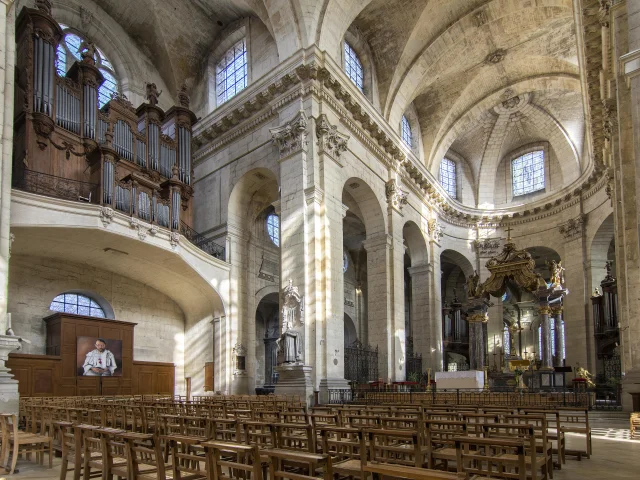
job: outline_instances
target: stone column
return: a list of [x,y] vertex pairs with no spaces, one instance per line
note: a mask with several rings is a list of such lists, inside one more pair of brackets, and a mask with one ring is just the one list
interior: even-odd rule
[[470,298],[467,304],[467,319],[469,326],[469,344],[470,370],[483,370],[487,365],[486,360],[487,352],[486,325],[488,321],[488,309],[491,304],[483,298]]
[[363,245],[367,253],[367,264],[368,304],[367,308],[368,314],[368,338],[371,346],[378,347],[379,357],[379,377],[385,380],[391,379],[394,372],[393,352],[391,346],[392,337],[391,296],[388,271],[392,255],[392,238],[384,233],[373,236],[368,236]]
[[551,314],[554,320],[555,330],[554,340],[555,344],[554,345],[556,354],[553,361],[553,366],[563,366],[563,357],[562,353],[564,350],[564,337],[562,334],[563,310],[563,306],[556,304],[551,307]]
[[542,350],[541,354],[542,364],[542,369],[548,370],[553,368],[553,363],[551,339],[551,335],[550,314],[551,310],[548,302],[541,301],[538,307],[538,311],[540,318],[541,332],[542,340],[541,338]]
[[17,337],[4,335],[7,330],[7,306],[9,263],[10,246],[11,242],[10,223],[12,159],[13,151],[14,86],[15,54],[15,20],[16,2],[12,0],[0,0],[0,97],[3,101],[0,110],[0,133],[1,137],[0,166],[0,411],[4,413],[18,413],[19,400],[18,382],[14,380],[5,365],[9,353],[18,349],[20,344]]
[[[412,333],[414,345],[414,352],[421,354],[423,359],[430,358],[432,347],[438,347],[432,345],[430,325],[430,302],[429,279],[431,268],[427,262],[410,267],[408,271],[411,277],[411,287],[412,291],[411,300],[411,313]],[[429,368],[423,365],[423,369]]]
[[432,233],[432,239],[429,243],[430,248],[429,257],[431,258],[430,271],[431,277],[429,295],[431,302],[429,329],[430,333],[430,355],[427,357],[423,357],[423,368],[431,368],[433,378],[436,372],[443,371],[443,349],[442,310],[441,285],[442,279],[442,274],[440,258],[440,244],[441,232],[439,235],[436,228]]

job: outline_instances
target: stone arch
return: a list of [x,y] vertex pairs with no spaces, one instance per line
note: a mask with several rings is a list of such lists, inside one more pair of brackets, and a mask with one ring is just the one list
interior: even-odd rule
[[599,226],[591,242],[589,251],[591,264],[592,289],[599,285],[605,275],[605,265],[610,256],[610,250],[613,242],[615,250],[615,239],[614,218],[613,213],[610,213]]
[[451,263],[458,266],[466,278],[473,274],[475,270],[470,260],[466,256],[459,252],[451,249],[446,249],[441,252],[440,257],[440,263],[447,262]]
[[346,312],[344,315],[344,345],[345,349],[358,339],[355,323]]
[[408,254],[411,259],[411,266],[422,264],[428,262],[428,251],[426,242],[423,234],[418,225],[410,220],[404,224],[403,231],[403,235]]
[[365,226],[367,239],[383,235],[386,235],[386,223],[383,209],[376,195],[371,187],[362,179],[356,177],[352,177],[345,181],[343,189],[343,202],[348,206],[350,202],[349,196],[353,199],[357,205],[359,213],[354,212],[361,220]]
[[241,176],[232,188],[228,203],[227,215],[227,220],[228,224],[240,228],[244,228],[248,229],[257,215],[266,207],[279,199],[279,189],[277,177],[272,171],[266,168],[256,168],[248,171]]
[[[256,387],[272,386],[275,382],[275,350],[276,346],[275,342],[280,333],[279,316],[279,292],[277,290],[268,292],[262,291],[255,308],[255,333],[256,341],[252,352],[255,356],[255,362],[253,362],[254,375]],[[248,351],[252,346],[247,344]]]

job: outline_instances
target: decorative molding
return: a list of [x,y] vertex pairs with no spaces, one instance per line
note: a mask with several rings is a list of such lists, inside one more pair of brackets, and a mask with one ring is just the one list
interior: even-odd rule
[[314,186],[308,188],[304,190],[306,205],[310,205],[315,202],[319,205],[321,205],[323,201],[324,197],[324,191],[314,185]]
[[485,64],[490,65],[494,65],[499,63],[503,61],[507,53],[507,51],[503,49],[497,49],[486,56],[485,60]]
[[293,119],[281,126],[270,130],[272,137],[272,141],[279,147],[280,157],[281,161],[296,153],[306,150],[308,144],[307,137],[307,133],[308,122],[306,114],[301,109]]
[[172,231],[170,234],[169,240],[172,247],[174,250],[179,244],[180,239],[180,235],[178,232]]
[[316,125],[316,135],[318,139],[318,144],[321,153],[327,154],[341,166],[344,166],[341,162],[341,154],[347,150],[347,143],[350,137],[347,135],[339,132],[336,126],[330,124],[326,115],[322,113],[317,120]]
[[90,24],[91,24],[93,20],[93,16],[92,12],[85,7],[84,6],[80,6],[80,12],[81,22],[84,27],[86,27]]
[[584,227],[586,223],[586,215],[582,214],[577,217],[570,220],[564,223],[559,226],[559,231],[563,236],[567,240],[576,238],[582,235]]
[[408,194],[400,188],[396,179],[393,179],[388,181],[385,185],[385,192],[387,200],[389,206],[399,211],[403,210],[402,209],[408,202],[407,198]]
[[246,356],[247,352],[247,351],[246,347],[242,344],[243,343],[237,342],[233,348],[233,351],[234,355],[239,356]]
[[114,211],[112,208],[108,207],[101,206],[100,208],[99,215],[100,213],[100,218],[105,228],[112,222],[114,215]]
[[428,232],[436,242],[439,242],[444,233],[444,227],[434,218],[427,221]]

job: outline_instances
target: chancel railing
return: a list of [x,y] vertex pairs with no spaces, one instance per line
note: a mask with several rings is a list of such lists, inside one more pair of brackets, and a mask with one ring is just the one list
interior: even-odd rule
[[181,233],[204,251],[218,258],[224,258],[224,248],[192,231],[192,182],[191,145],[192,127],[198,119],[189,108],[189,99],[184,85],[178,93],[178,104],[165,111],[157,106],[159,94],[154,84],[147,84],[147,102],[135,108],[123,95],[116,95],[100,109],[98,101],[98,90],[105,79],[95,63],[96,46],[84,42],[78,52],[83,60],[74,63],[63,78],[57,74],[55,63],[57,46],[64,36],[61,28],[51,15],[51,1],[36,1],[36,8],[22,8],[17,23],[16,101],[14,144],[14,186],[31,192],[73,200],[86,201],[115,209],[143,221]]
[[374,348],[363,344],[357,339],[355,342],[345,349],[345,378],[357,384],[362,384],[370,382],[379,380],[378,357],[378,347]]

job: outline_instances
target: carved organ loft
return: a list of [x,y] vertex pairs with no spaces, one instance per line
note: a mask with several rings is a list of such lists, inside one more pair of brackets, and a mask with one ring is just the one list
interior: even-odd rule
[[50,8],[24,8],[17,20],[17,51],[13,183],[15,188],[39,194],[100,205],[103,215],[110,216],[114,209],[131,216],[132,227],[139,222],[151,223],[151,228],[165,228],[182,235],[206,252],[218,258],[224,258],[224,248],[196,233],[192,227],[193,168],[191,162],[192,127],[196,122],[196,116],[189,108],[189,97],[184,86],[178,93],[179,104],[166,111],[157,106],[158,93],[154,84],[147,84],[147,97],[149,101],[136,108],[122,95],[116,94],[100,109],[98,99],[98,89],[105,79],[95,64],[96,46],[84,41],[78,52],[83,60],[75,62],[63,78],[56,70],[56,50],[63,37],[61,26],[50,16]]

